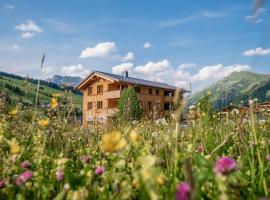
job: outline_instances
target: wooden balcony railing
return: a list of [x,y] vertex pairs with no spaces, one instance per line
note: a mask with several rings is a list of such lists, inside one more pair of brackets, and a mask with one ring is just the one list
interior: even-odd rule
[[106,91],[104,94],[106,99],[110,99],[119,98],[121,97],[121,91],[119,90],[115,90],[113,91]]

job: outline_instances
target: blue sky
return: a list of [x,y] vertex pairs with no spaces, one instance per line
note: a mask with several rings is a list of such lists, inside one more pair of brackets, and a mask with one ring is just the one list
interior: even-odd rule
[[[261,73],[270,73],[270,29],[269,0],[254,10],[254,2],[250,0],[209,0],[205,1],[191,0],[172,0],[168,1],[146,0],[129,1],[125,0],[57,0],[35,1],[37,0],[9,1],[1,0],[0,5],[0,70],[44,79],[54,74],[86,76],[91,70],[98,70],[119,73],[125,69],[129,70],[130,76],[134,76],[173,84],[186,87],[191,83],[195,92],[235,71],[249,70]],[[39,68],[41,57],[45,51],[46,55],[44,69]]]

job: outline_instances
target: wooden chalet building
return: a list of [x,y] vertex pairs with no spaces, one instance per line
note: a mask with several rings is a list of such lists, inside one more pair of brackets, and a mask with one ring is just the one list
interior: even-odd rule
[[133,87],[138,95],[138,98],[146,116],[153,119],[169,116],[170,112],[172,108],[174,92],[178,89],[174,86],[163,83],[134,78],[128,76],[128,71],[124,72],[124,75],[118,75],[105,72],[95,71],[88,76],[75,88],[83,92],[83,125],[105,123],[107,122],[109,118],[113,118],[118,110],[117,111],[118,102],[124,89]]

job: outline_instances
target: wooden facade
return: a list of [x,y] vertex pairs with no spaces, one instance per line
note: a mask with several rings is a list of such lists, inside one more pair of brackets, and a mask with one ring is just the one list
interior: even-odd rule
[[145,85],[139,85],[125,80],[121,80],[111,77],[105,76],[101,73],[91,73],[80,85],[76,87],[83,92],[83,125],[93,124],[94,125],[102,123],[106,123],[109,119],[114,117],[117,111],[118,102],[121,96],[122,91],[127,88],[134,88],[138,96],[138,98],[146,116],[150,118],[155,119],[168,116],[172,110],[173,98],[174,93],[176,89],[172,88],[168,88],[156,87]]

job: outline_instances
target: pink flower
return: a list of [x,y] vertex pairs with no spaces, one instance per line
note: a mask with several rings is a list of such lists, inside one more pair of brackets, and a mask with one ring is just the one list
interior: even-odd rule
[[29,170],[26,171],[20,174],[17,178],[15,182],[17,186],[19,186],[28,181],[33,177],[33,172]]
[[237,165],[234,159],[233,159],[229,157],[221,157],[220,159],[216,161],[214,170],[216,173],[225,175],[230,173],[232,171],[236,170],[237,166]]
[[103,166],[98,166],[95,170],[95,174],[98,175],[102,175],[105,171],[105,167]]
[[23,162],[22,161],[21,166],[22,168],[27,169],[30,167],[30,162],[27,160]]
[[0,189],[4,188],[5,187],[5,183],[4,180],[0,180]]
[[270,161],[270,154],[266,156],[266,158],[269,162]]
[[85,155],[81,157],[81,159],[84,164],[88,164],[91,160],[90,156],[87,156]]
[[185,182],[180,183],[177,187],[176,196],[176,200],[190,200],[191,198],[191,188],[189,184]]
[[60,169],[61,170],[57,170],[56,173],[56,178],[58,181],[62,181],[64,178],[64,171]]

